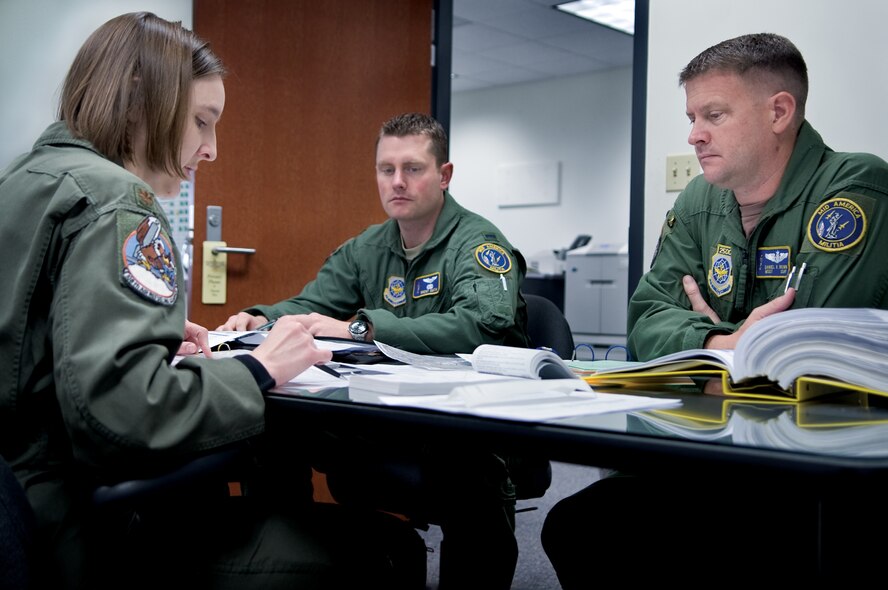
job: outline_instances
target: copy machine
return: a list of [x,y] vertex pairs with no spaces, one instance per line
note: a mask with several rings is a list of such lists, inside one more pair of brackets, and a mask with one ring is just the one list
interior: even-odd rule
[[565,295],[564,312],[572,331],[576,345],[582,343],[602,346],[625,345],[628,296],[628,246],[624,244],[590,243],[584,246],[568,251],[565,256]]

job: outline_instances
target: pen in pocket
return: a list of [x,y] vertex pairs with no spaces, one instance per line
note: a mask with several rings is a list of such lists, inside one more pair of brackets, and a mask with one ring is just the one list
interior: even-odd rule
[[[794,287],[797,291],[806,268],[806,263],[802,263],[801,267],[798,268],[798,273]],[[787,278],[786,284],[784,288],[784,293],[787,292],[791,284],[793,277],[796,273],[797,267],[793,266],[788,275]]]

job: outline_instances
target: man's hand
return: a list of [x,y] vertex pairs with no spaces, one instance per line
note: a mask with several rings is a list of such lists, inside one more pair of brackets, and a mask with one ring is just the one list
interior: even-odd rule
[[225,323],[217,328],[217,331],[248,331],[253,330],[267,323],[268,319],[264,316],[260,315],[253,315],[243,312],[229,317]]
[[693,311],[708,316],[713,323],[719,323],[721,320],[717,313],[711,308],[703,297],[695,280],[689,275],[685,275],[682,280],[683,288],[691,303]]
[[789,288],[784,294],[769,302],[754,309],[738,330],[732,334],[717,334],[709,336],[704,344],[704,348],[711,349],[734,349],[741,335],[753,324],[767,316],[787,310],[793,303],[796,291],[794,288]]
[[263,343],[258,346],[251,354],[260,361],[279,386],[301,373],[314,364],[326,362],[332,359],[332,352],[328,350],[320,350],[315,346],[313,337],[309,332],[299,321],[297,316],[283,316],[276,322]]
[[342,321],[316,313],[309,313],[311,314],[290,316],[300,323],[314,336],[322,336],[345,339],[351,339],[351,335],[348,330],[349,321]]
[[212,358],[212,354],[210,349],[207,329],[199,325],[186,320],[183,341],[178,351],[178,355],[192,355],[202,351],[207,358]]

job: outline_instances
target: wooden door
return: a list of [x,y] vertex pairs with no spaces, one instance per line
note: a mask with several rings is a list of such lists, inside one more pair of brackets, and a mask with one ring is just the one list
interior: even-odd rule
[[[385,220],[376,189],[374,168],[376,136],[381,123],[396,114],[409,111],[431,112],[432,0],[256,0],[194,0],[194,30],[208,41],[227,66],[226,105],[218,130],[218,160],[201,165],[195,183],[194,267],[190,319],[212,329],[236,311],[257,303],[272,303],[295,294],[312,278],[333,249],[368,225]],[[256,255],[228,254],[227,301],[224,305],[202,305],[202,246],[206,233],[206,206],[223,206],[222,238],[228,246],[256,248]]]

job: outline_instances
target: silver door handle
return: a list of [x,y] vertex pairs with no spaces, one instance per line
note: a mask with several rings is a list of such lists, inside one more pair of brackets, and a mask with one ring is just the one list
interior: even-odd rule
[[244,254],[255,254],[256,250],[253,248],[224,247],[223,247],[215,247],[211,250],[213,254],[225,253]]

